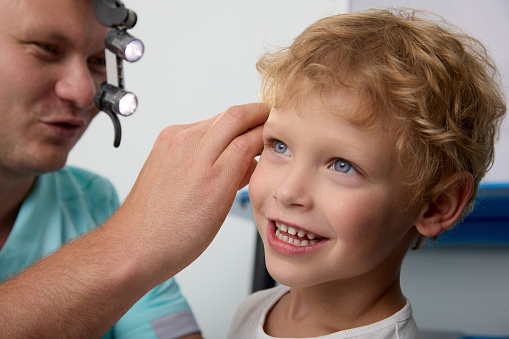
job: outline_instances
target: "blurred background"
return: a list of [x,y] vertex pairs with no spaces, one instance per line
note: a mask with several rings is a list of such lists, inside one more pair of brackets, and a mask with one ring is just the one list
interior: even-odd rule
[[[126,6],[138,13],[138,23],[130,32],[144,42],[146,50],[144,57],[135,64],[125,64],[126,89],[135,93],[139,100],[139,109],[133,116],[121,119],[123,133],[120,148],[113,148],[113,129],[110,119],[102,113],[95,119],[83,138],[71,153],[69,164],[94,171],[112,180],[122,200],[127,196],[160,130],[167,125],[184,124],[210,117],[230,106],[258,100],[259,78],[255,69],[256,60],[265,50],[288,45],[308,25],[324,16],[372,7],[411,7],[431,10],[443,16],[482,41],[492,53],[504,77],[506,93],[509,86],[509,45],[507,35],[509,31],[509,0],[428,0],[424,1],[314,0],[269,0],[247,1],[221,0],[210,1],[124,0]],[[430,331],[499,336],[509,336],[509,247],[478,246],[474,247],[427,249],[410,253],[403,264],[402,282],[404,291],[411,301],[419,328]],[[213,339],[225,338],[233,314],[238,304],[250,293],[257,231],[247,212],[230,214],[216,239],[202,256],[176,276],[183,292],[188,299],[206,338]],[[495,166],[485,179],[489,183],[509,182],[509,119],[507,119],[497,149]]]

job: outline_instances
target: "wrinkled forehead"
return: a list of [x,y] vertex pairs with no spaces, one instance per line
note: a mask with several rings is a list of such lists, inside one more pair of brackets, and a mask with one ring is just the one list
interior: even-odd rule
[[2,7],[1,15],[5,17],[14,17],[17,21],[30,20],[35,20],[39,19],[44,20],[57,17],[62,21],[66,22],[68,20],[76,21],[85,18],[95,17],[92,0],[18,0],[14,1],[8,0],[0,0]]
[[67,37],[72,40],[76,40],[85,44],[93,44],[97,42],[103,43],[103,39],[109,28],[105,27],[99,23],[95,15],[92,0],[18,0],[14,1],[8,0],[0,0],[2,7],[2,11],[0,11],[0,19],[2,23],[8,29],[26,33],[45,33],[58,36]]

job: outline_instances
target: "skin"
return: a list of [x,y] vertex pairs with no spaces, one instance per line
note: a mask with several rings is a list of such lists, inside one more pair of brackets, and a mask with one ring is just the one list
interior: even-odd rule
[[[434,226],[445,227],[443,212],[449,211],[450,201],[446,194],[441,195],[438,205],[412,206],[406,209],[410,192],[402,183],[403,171],[396,160],[393,144],[384,132],[383,126],[368,128],[353,124],[347,119],[361,108],[354,89],[343,89],[323,98],[312,92],[299,101],[299,106],[290,102],[282,107],[272,110],[263,132],[265,146],[257,168],[250,181],[250,196],[259,233],[263,241],[267,268],[276,281],[291,288],[291,292],[280,299],[265,319],[264,328],[267,334],[277,337],[313,337],[373,323],[386,318],[400,310],[406,302],[399,284],[400,267],[406,252],[420,231],[429,233]],[[314,245],[298,247],[281,240],[274,236],[276,222],[296,227],[316,235],[323,240]]]
[[[16,277],[0,285],[0,327],[4,337],[98,337],[105,333],[133,304],[151,289],[173,276],[192,262],[205,250],[219,230],[234,200],[237,189],[246,185],[256,165],[253,159],[262,147],[261,127],[268,115],[267,109],[261,104],[248,104],[231,108],[209,119],[189,125],[167,127],[160,134],[130,194],[114,216],[105,224],[37,263]],[[0,56],[0,70],[3,80],[0,86],[0,112],[2,120],[0,127],[0,246],[4,243],[12,227],[21,203],[32,187],[36,175],[61,168],[65,163],[68,153],[97,113],[92,101],[96,86],[105,78],[103,64],[103,38],[107,30],[97,22],[92,10],[92,1],[60,0],[32,1],[26,0],[14,1],[0,0],[2,5],[0,38],[5,50]],[[187,338],[201,338],[197,334]]]

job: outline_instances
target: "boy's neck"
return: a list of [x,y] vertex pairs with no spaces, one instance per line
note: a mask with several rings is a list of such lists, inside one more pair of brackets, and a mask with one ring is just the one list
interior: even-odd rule
[[269,313],[266,319],[264,328],[267,334],[277,337],[312,337],[329,334],[339,331],[354,328],[371,324],[387,318],[399,311],[404,307],[406,300],[401,290],[398,273],[390,284],[383,286],[377,285],[373,286],[355,281],[348,283],[338,283],[330,282],[325,284],[304,288],[292,288],[291,292],[282,297]]

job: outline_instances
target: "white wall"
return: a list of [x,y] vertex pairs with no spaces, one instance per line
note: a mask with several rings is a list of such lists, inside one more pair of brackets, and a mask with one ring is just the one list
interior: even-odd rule
[[[96,118],[83,138],[72,152],[68,163],[93,170],[109,178],[115,184],[122,199],[127,195],[159,131],[166,125],[186,123],[209,117],[232,105],[256,101],[259,81],[254,64],[267,45],[286,45],[307,26],[320,17],[339,12],[348,1],[336,0],[278,0],[236,1],[232,0],[200,1],[126,0],[126,5],[137,12],[139,19],[137,26],[130,32],[144,41],[147,53],[139,62],[126,66],[126,88],[136,93],[140,102],[139,110],[133,116],[121,119],[123,131],[122,143],[118,149],[113,148],[113,129],[108,117],[102,113]],[[235,307],[249,293],[256,231],[252,221],[231,215],[210,247],[196,262],[179,274],[177,278],[194,311],[207,339],[224,338]],[[412,286],[411,296],[417,317],[424,317],[428,328],[447,329],[463,328],[461,324],[448,327],[446,319],[453,319],[455,310],[439,321],[426,315],[432,307],[427,304],[441,301],[418,293],[420,286],[431,286],[430,267],[442,261],[441,254],[423,263],[419,253],[411,256],[404,264],[416,279],[405,278],[404,284]],[[472,8],[473,18],[464,18],[466,23],[482,21],[482,26],[496,25],[483,37],[497,48],[504,43],[506,28],[500,28],[508,14],[507,7],[502,11],[481,12],[478,8]],[[509,129],[506,124],[500,155],[490,177],[492,181],[509,181]],[[501,266],[509,259],[504,251],[501,261],[493,262],[494,270],[501,271]],[[501,60],[506,75],[509,68],[509,58],[506,51]],[[461,286],[463,279],[447,282],[447,286]],[[508,326],[503,324],[497,330],[509,334]],[[436,7],[446,1],[425,1]],[[502,275],[500,283],[508,284],[507,275]],[[352,0],[353,7],[358,0]]]

